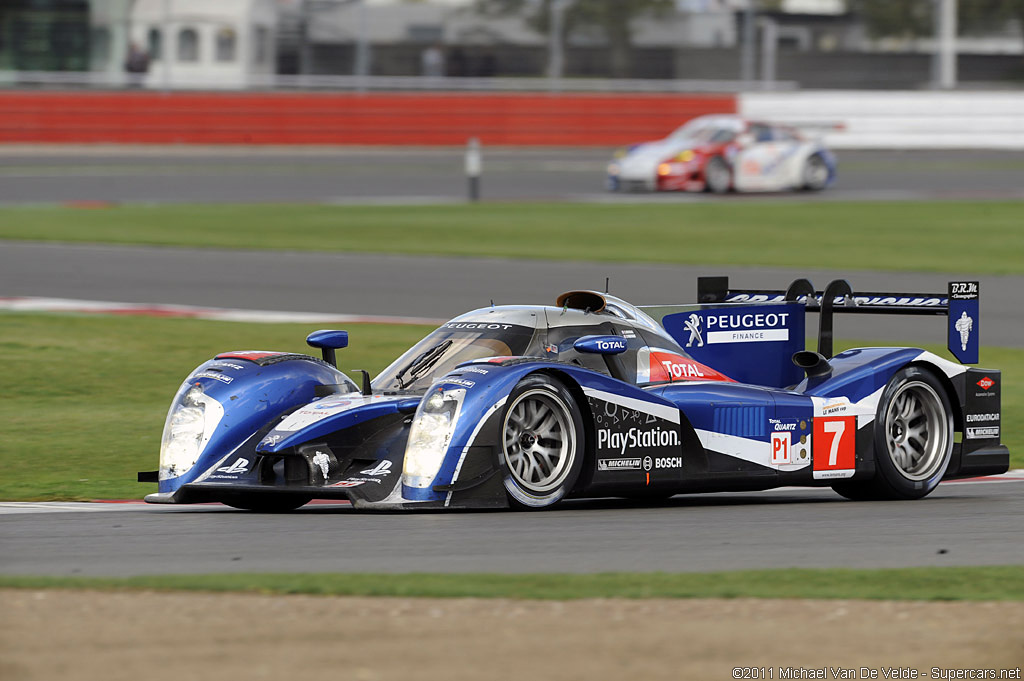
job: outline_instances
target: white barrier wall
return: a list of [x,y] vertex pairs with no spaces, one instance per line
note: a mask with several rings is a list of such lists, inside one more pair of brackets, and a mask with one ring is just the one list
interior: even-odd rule
[[806,92],[744,93],[738,96],[738,109],[742,116],[792,124],[813,135],[821,135],[830,147],[838,149],[876,148],[881,149],[972,148],[1005,149],[1024,149],[1024,92],[947,92],[807,91]]

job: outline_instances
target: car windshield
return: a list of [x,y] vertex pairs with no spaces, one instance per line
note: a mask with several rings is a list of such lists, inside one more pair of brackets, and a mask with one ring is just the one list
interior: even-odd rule
[[520,356],[525,354],[534,332],[532,328],[512,324],[494,323],[450,322],[430,334],[406,352],[376,377],[373,382],[374,389],[380,391],[423,391],[438,377],[442,376],[463,362],[494,356]]
[[708,122],[705,120],[696,119],[690,121],[673,131],[669,137],[672,139],[690,138],[694,136],[701,130],[708,127]]

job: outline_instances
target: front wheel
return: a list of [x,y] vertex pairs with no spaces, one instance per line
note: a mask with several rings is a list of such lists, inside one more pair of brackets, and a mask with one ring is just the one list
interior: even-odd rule
[[802,170],[802,188],[808,191],[819,191],[825,188],[829,181],[830,171],[824,159],[818,154],[814,154],[807,159]]
[[874,439],[876,475],[868,482],[836,484],[833,489],[850,499],[917,499],[928,495],[940,482],[950,462],[953,446],[953,418],[949,399],[943,386],[931,371],[919,367],[907,367],[896,373],[884,389],[876,414]]
[[518,508],[537,509],[548,507],[558,502],[571,490],[577,479],[583,464],[583,424],[579,409],[570,393],[561,382],[542,374],[534,374],[523,379],[511,393],[502,422],[502,461],[504,472],[504,485],[511,505]]
[[710,159],[704,169],[705,184],[709,192],[719,194],[723,194],[729,191],[732,187],[733,182],[732,171],[726,161],[721,156],[717,156]]

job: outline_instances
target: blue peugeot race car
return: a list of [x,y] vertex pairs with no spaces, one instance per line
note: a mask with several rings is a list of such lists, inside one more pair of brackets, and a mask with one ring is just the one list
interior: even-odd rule
[[[954,281],[944,294],[854,293],[845,279],[818,291],[804,278],[784,290],[731,290],[725,277],[700,278],[697,304],[638,307],[606,293],[573,290],[558,297],[555,306],[493,306],[474,310],[443,324],[371,380],[364,371],[358,384],[336,368],[336,353],[349,342],[345,331],[316,331],[306,339],[323,357],[277,352],[226,352],[202,364],[184,381],[173,400],[164,427],[158,471],[139,473],[139,481],[158,483],[158,491],[145,497],[149,503],[221,502],[238,508],[268,511],[295,509],[313,498],[349,500],[356,509],[546,508],[572,497],[662,498],[681,493],[759,490],[782,486],[830,487],[849,499],[916,499],[928,495],[942,480],[1006,472],[1010,453],[1000,441],[1000,371],[964,366],[979,361],[979,283]],[[912,346],[849,349],[833,356],[833,317],[840,313],[946,315],[953,362]],[[808,315],[818,315],[818,350],[804,349]]]

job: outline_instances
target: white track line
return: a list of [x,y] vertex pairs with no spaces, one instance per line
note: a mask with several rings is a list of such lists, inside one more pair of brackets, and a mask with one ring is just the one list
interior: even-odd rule
[[[213,510],[230,510],[226,507],[214,503],[191,505],[150,505],[137,500],[120,501],[70,502],[0,502],[0,515],[35,513],[95,512],[112,511],[142,511],[155,512],[192,508],[203,506]],[[942,485],[955,484],[990,484],[1024,482],[1024,469],[1016,469],[1000,475],[944,482]],[[741,493],[749,495],[778,492],[803,492],[829,489],[824,487],[781,487],[757,492]],[[350,503],[340,500],[315,500],[309,504],[315,507],[347,507]],[[740,494],[735,492],[728,492],[722,494]]]
[[445,321],[431,318],[396,316],[339,314],[283,311],[250,310],[177,305],[144,304],[37,297],[0,297],[0,310],[42,312],[66,312],[96,314],[188,318],[221,321],[268,323],[336,324],[355,323],[381,323],[437,326]]

